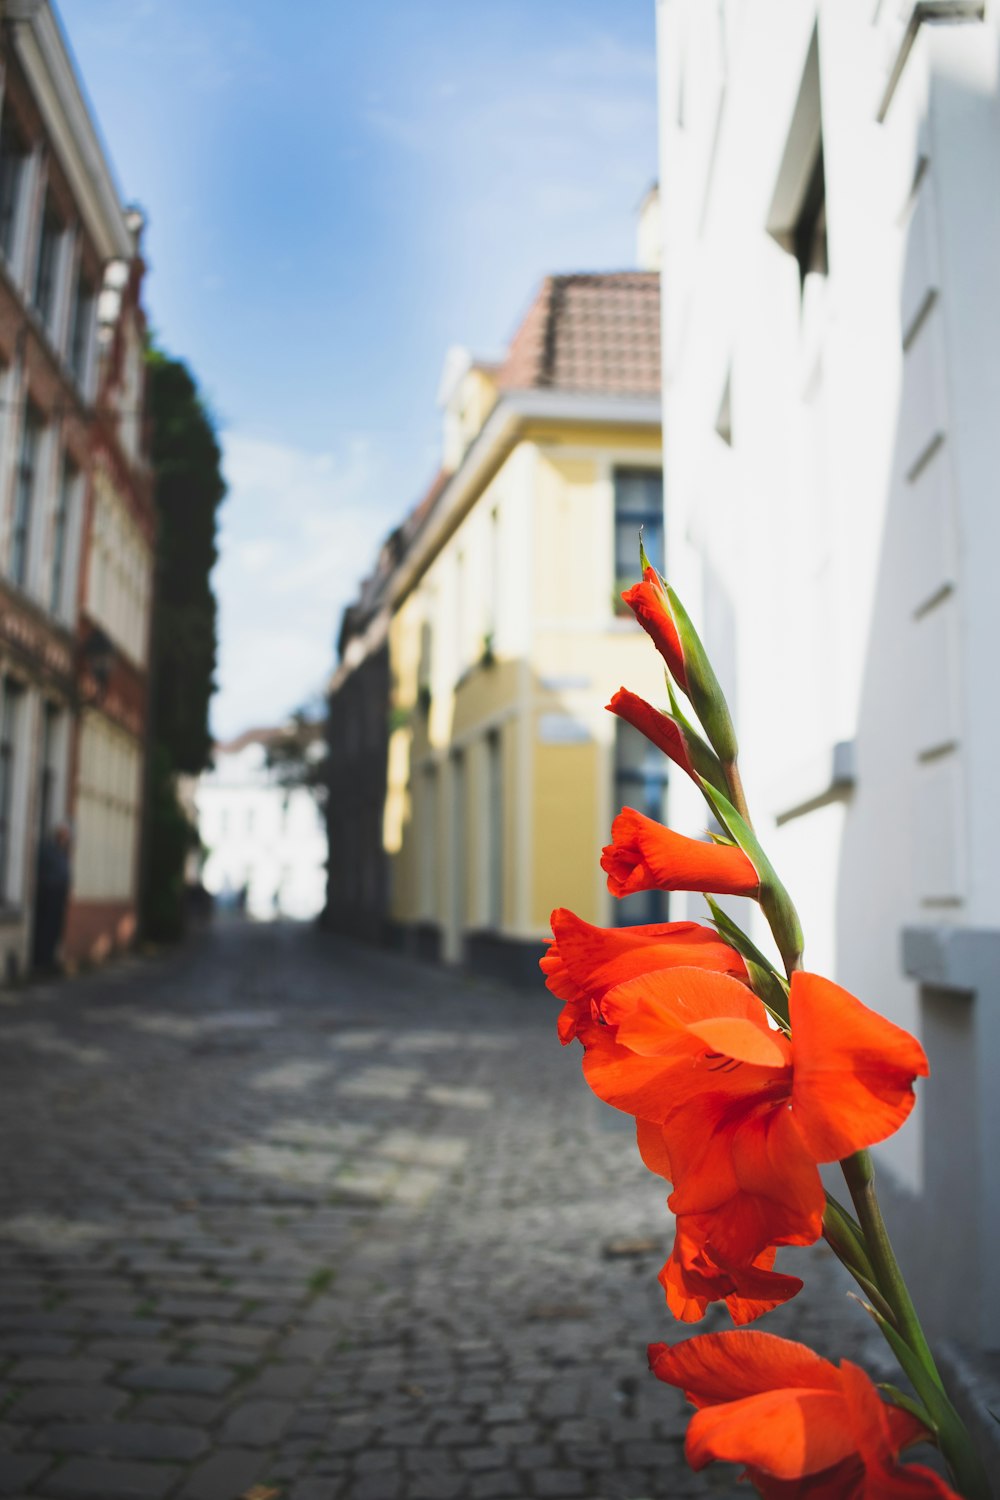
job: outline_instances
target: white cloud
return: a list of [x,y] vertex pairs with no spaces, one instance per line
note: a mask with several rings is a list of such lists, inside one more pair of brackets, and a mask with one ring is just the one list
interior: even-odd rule
[[221,738],[231,737],[250,725],[278,722],[323,685],[334,665],[334,640],[341,612],[373,562],[379,540],[398,518],[379,500],[383,487],[380,460],[369,442],[355,438],[338,451],[312,452],[228,430],[222,437],[229,492],[222,514],[219,563],[213,578],[220,609],[219,690],[212,705],[213,731]]

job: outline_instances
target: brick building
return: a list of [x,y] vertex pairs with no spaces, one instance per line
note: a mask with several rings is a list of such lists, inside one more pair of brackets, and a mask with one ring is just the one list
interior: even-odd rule
[[135,917],[146,695],[146,664],[155,525],[143,438],[143,319],[139,299],[143,267],[138,248],[142,216],[126,213],[49,0],[9,0],[0,33],[0,974],[11,979],[31,966],[39,843],[56,824],[70,818],[76,825],[73,878],[64,947],[68,959],[100,956],[130,936]]

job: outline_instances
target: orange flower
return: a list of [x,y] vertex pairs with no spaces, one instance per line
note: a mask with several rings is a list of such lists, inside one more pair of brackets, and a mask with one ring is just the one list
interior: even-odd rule
[[540,964],[550,992],[566,1002],[559,1019],[559,1033],[564,1045],[581,1033],[581,1027],[597,1019],[595,1011],[606,990],[628,979],[678,966],[703,967],[747,981],[744,960],[711,929],[692,922],[681,922],[609,929],[593,926],[566,909],[556,909],[550,918],[554,937]]
[[713,1254],[709,1244],[712,1216],[682,1215],[677,1218],[672,1251],[658,1278],[665,1291],[667,1303],[674,1316],[680,1321],[695,1322],[703,1317],[710,1302],[723,1300],[735,1324],[748,1323],[794,1296],[801,1290],[803,1282],[797,1277],[772,1272],[776,1251],[771,1246],[747,1265],[735,1264]]
[[845,1360],[838,1368],[801,1344],[759,1332],[727,1332],[698,1336],[671,1347],[660,1343],[649,1347],[650,1367],[658,1379],[682,1389],[697,1410],[689,1425],[685,1448],[688,1461],[696,1471],[714,1460],[742,1463],[765,1500],[942,1500],[959,1500],[952,1488],[924,1466],[899,1465],[901,1449],[931,1436],[915,1416],[883,1401],[865,1371]]
[[599,1098],[637,1117],[639,1146],[646,1164],[675,1185],[668,1204],[677,1215],[711,1216],[704,1244],[714,1264],[750,1267],[767,1248],[783,1244],[809,1244],[820,1236],[825,1198],[816,1163],[839,1159],[885,1138],[901,1125],[914,1105],[913,1078],[928,1071],[925,1055],[916,1040],[828,980],[798,971],[792,977],[789,1002],[792,1038],[771,1028],[763,1004],[744,985],[723,974],[680,968],[631,979],[605,992],[600,1008],[607,1025],[590,1029],[585,1036],[584,1076]]
[[647,566],[641,583],[635,585],[620,596],[633,612],[638,622],[647,633],[663,658],[676,682],[687,693],[688,685],[681,644],[665,593],[655,569]]
[[649,889],[677,890],[755,896],[759,886],[759,877],[750,860],[738,847],[694,840],[678,834],[631,808],[624,808],[612,824],[612,843],[602,850],[601,866],[607,874],[609,891],[618,897]]
[[606,709],[632,725],[689,775],[694,778],[696,774],[681,727],[673,718],[657,709],[637,695],[622,687],[615,693]]

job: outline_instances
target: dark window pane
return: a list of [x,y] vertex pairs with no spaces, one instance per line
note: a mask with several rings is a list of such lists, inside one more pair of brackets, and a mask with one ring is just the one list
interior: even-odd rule
[[616,470],[614,477],[615,507],[615,579],[626,583],[638,579],[640,530],[648,560],[662,572],[664,564],[663,482],[661,470]]
[[5,257],[10,258],[14,249],[18,212],[27,154],[27,149],[18,131],[10,120],[5,119],[0,130],[0,247]]

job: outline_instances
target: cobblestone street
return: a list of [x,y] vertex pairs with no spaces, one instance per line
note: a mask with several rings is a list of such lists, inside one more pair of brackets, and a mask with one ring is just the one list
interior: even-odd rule
[[[684,1403],[646,1373],[646,1342],[676,1336],[655,1277],[670,1245],[663,1186],[640,1167],[626,1120],[593,1101],[580,1076],[578,1049],[563,1053],[554,1034],[557,1005],[543,990],[516,992],[347,945],[305,929],[221,926],[163,961],[133,961],[84,980],[5,994],[0,1001],[2,1156],[0,1183],[0,1494],[90,1500],[234,1500],[247,1494],[293,1500],[630,1500],[748,1493],[731,1468],[693,1476],[683,1462]],[[808,1289],[766,1326],[871,1364],[880,1351],[823,1246],[808,1253]]]

